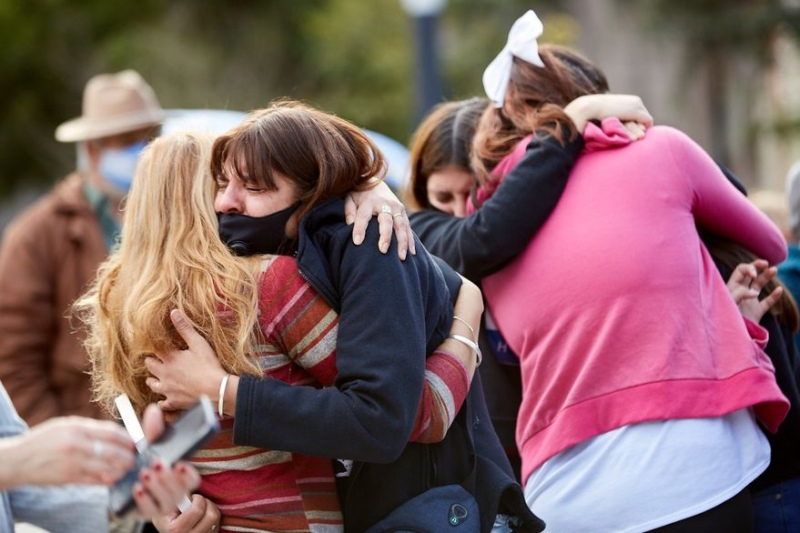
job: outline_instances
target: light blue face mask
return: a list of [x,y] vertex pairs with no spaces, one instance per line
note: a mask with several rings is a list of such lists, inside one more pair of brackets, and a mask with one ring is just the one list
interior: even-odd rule
[[147,141],[141,141],[120,149],[105,149],[100,156],[99,167],[99,173],[105,181],[123,192],[129,191],[133,181],[139,156],[147,144]]

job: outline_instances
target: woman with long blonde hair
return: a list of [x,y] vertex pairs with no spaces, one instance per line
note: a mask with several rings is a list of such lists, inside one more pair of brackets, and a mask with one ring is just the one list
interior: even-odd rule
[[[76,307],[91,328],[86,344],[96,375],[103,378],[94,380],[96,398],[113,412],[113,399],[123,390],[138,409],[161,398],[143,383],[149,374],[143,362],[146,356],[175,346],[176,335],[169,319],[170,311],[178,307],[216,348],[221,365],[231,373],[260,375],[258,364],[243,355],[252,353],[258,298],[256,284],[260,263],[260,257],[241,258],[233,256],[217,236],[217,221],[213,211],[213,191],[208,184],[208,162],[213,138],[202,133],[181,133],[155,140],[141,159],[130,195],[125,207],[125,222],[119,247],[100,267],[96,284]],[[222,310],[226,320],[219,320]]]

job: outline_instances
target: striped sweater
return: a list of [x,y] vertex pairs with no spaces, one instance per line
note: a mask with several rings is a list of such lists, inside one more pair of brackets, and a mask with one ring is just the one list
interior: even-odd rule
[[[222,532],[343,532],[343,524],[330,458],[311,457],[295,453],[233,445],[233,419],[223,419],[221,430],[207,446],[193,457],[192,461],[202,475],[200,493],[215,503],[222,513]],[[339,316],[300,274],[293,258],[285,256],[265,256],[259,283],[259,320],[264,342],[256,347],[258,361],[266,379],[277,379],[292,385],[318,387],[333,386],[337,372],[335,350]],[[427,359],[425,384],[411,441],[432,442],[442,439],[465,398],[469,387],[466,370],[456,357],[443,351],[437,351]]]

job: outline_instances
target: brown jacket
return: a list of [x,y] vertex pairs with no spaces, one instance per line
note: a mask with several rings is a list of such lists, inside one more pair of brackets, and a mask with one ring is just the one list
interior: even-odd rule
[[75,333],[77,324],[67,318],[70,304],[82,294],[94,277],[107,252],[101,228],[83,193],[83,180],[78,174],[72,174],[8,225],[0,245],[0,378],[21,416],[32,425],[54,416],[73,415],[107,418],[99,406],[90,402],[91,395],[88,358],[82,346],[82,336]]

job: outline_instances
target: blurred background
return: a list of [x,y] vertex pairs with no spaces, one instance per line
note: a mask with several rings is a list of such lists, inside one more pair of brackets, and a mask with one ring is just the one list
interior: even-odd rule
[[134,3],[103,0],[0,0],[0,228],[22,207],[74,167],[74,146],[55,142],[52,132],[59,123],[79,115],[83,86],[93,74],[135,68],[152,84],[164,108],[207,108],[245,111],[264,106],[275,97],[288,96],[306,101],[405,144],[422,114],[438,101],[482,95],[481,72],[504,45],[511,23],[527,9],[535,9],[545,24],[544,40],[576,47],[605,70],[613,91],[640,95],[659,123],[676,126],[689,134],[715,158],[732,169],[750,189],[782,191],[787,170],[800,156],[800,0],[387,0],[138,0]]

